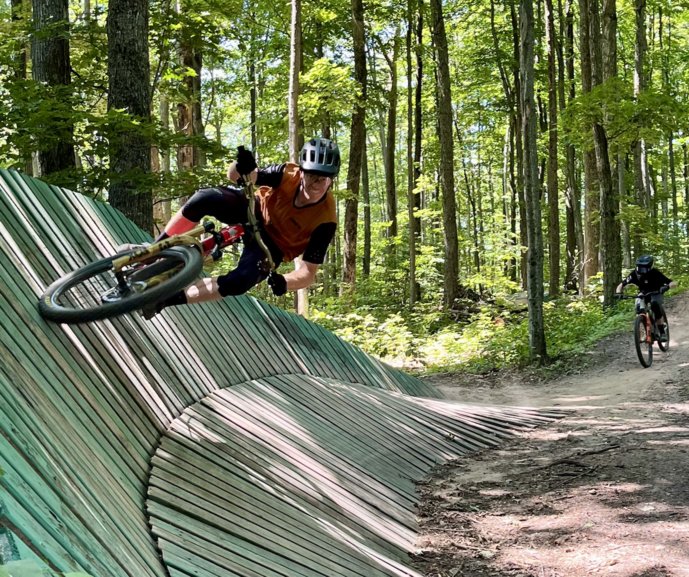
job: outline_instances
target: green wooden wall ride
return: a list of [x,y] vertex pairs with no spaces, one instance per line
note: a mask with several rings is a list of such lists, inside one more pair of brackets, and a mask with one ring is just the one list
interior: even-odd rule
[[[204,576],[305,577],[417,575],[407,564],[407,552],[415,546],[414,485],[434,464],[495,444],[517,429],[538,424],[554,415],[529,409],[472,407],[435,399],[436,393],[422,382],[381,363],[310,322],[247,296],[199,306],[168,309],[149,323],[134,314],[114,320],[76,326],[46,324],[36,311],[36,298],[48,284],[65,272],[111,252],[117,244],[147,240],[142,232],[111,207],[10,171],[0,171],[0,566],[34,561],[47,574],[81,572],[97,577],[170,577]],[[201,346],[196,335],[231,335],[241,326],[241,338],[216,338],[211,346]]]

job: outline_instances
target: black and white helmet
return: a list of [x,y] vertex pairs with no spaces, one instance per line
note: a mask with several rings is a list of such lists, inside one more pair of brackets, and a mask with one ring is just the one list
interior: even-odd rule
[[652,269],[654,264],[654,260],[653,256],[649,255],[644,255],[637,258],[636,263],[636,270],[637,274],[646,274]]
[[320,175],[334,177],[339,173],[341,160],[338,146],[330,140],[325,138],[313,138],[304,144],[300,154],[300,166],[303,171]]

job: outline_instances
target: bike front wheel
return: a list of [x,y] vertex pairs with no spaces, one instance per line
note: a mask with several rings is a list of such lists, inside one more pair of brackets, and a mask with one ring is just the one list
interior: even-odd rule
[[634,330],[635,346],[638,358],[641,364],[645,369],[651,366],[653,359],[653,349],[651,336],[648,333],[646,318],[645,314],[640,314],[635,317]]
[[660,337],[658,341],[658,346],[661,351],[665,352],[669,349],[670,343],[670,334],[669,323],[664,312],[661,319],[664,321],[665,331]]
[[[39,300],[38,307],[40,314],[48,320],[60,323],[76,324],[116,317],[166,299],[190,285],[200,274],[203,264],[202,256],[196,248],[179,246],[164,250],[147,262],[129,267],[122,271],[117,279],[113,267],[113,261],[132,251],[117,254],[89,264],[62,277],[49,286]],[[156,283],[150,282],[153,277],[163,275]]]

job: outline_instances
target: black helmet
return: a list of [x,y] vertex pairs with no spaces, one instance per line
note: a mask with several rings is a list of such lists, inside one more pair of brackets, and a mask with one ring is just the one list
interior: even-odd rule
[[653,256],[649,255],[644,255],[637,258],[636,263],[636,272],[639,274],[646,274],[652,269],[654,264],[654,260]]
[[335,176],[339,173],[340,165],[340,153],[337,145],[329,139],[321,138],[314,138],[304,144],[300,154],[300,166],[303,171],[331,177]]

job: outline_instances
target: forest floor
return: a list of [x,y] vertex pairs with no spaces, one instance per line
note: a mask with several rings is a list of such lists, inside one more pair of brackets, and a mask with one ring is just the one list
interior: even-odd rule
[[607,339],[577,361],[578,366],[553,379],[544,380],[528,373],[495,374],[482,377],[439,375],[426,378],[450,399],[481,404],[567,408],[565,418],[518,435],[515,439],[494,449],[440,466],[420,485],[420,533],[413,567],[428,577],[689,577],[689,325],[689,292],[665,300],[672,335],[668,354],[655,350],[653,366],[645,370],[637,361],[630,323],[628,332]]

